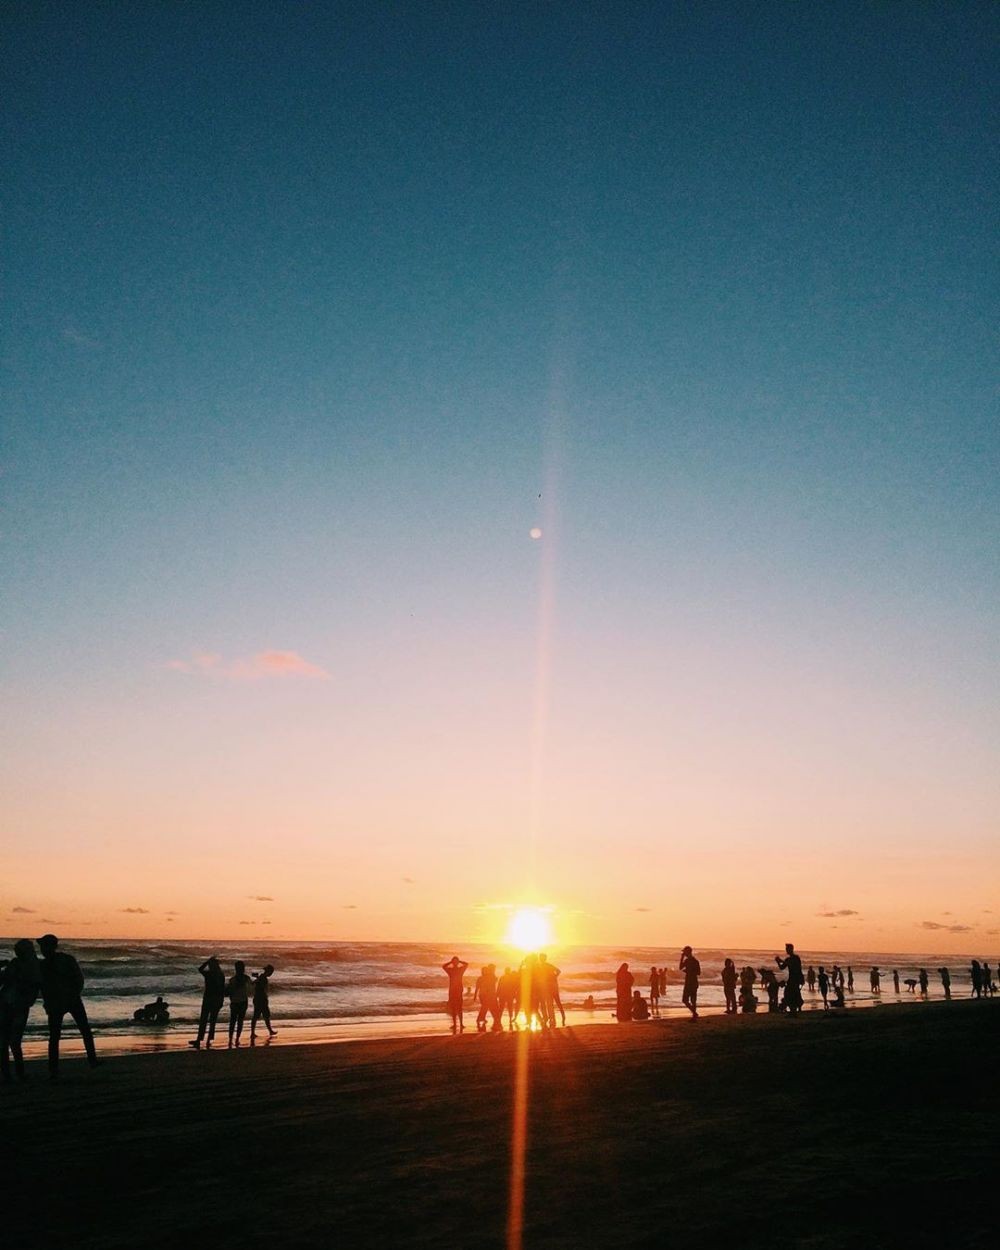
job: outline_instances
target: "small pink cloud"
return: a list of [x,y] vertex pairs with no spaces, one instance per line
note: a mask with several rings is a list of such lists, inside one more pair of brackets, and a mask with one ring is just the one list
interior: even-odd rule
[[220,654],[209,652],[195,652],[189,660],[174,659],[168,662],[167,667],[173,671],[190,674],[198,674],[224,681],[254,681],[274,677],[298,677],[327,680],[331,677],[325,669],[307,660],[296,651],[266,650],[257,653],[250,657],[238,657],[227,661]]

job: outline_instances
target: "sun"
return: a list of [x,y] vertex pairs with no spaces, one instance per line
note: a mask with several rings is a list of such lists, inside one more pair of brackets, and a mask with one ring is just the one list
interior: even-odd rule
[[536,952],[544,949],[552,941],[552,930],[547,912],[541,908],[524,906],[517,908],[512,914],[506,935],[506,941],[512,946],[526,952]]

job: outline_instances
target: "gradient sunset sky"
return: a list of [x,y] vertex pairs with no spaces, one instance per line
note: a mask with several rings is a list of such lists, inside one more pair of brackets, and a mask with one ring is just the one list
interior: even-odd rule
[[982,4],[9,4],[5,5],[2,477],[3,852],[0,933],[137,936],[449,940],[497,936],[511,902],[550,904],[560,940],[994,953],[1000,946],[1000,428],[996,406],[998,6]]

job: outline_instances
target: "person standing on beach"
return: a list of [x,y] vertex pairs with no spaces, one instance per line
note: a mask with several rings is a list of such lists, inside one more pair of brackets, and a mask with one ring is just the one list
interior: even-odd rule
[[918,977],[921,995],[926,998],[928,994],[928,975],[925,968],[919,968]]
[[983,993],[982,986],[982,974],[980,965],[978,959],[972,959],[970,969],[971,977],[972,997],[981,998]]
[[807,969],[806,978],[808,988],[811,993],[815,992],[816,984],[816,972],[813,966],[811,965]]
[[547,961],[547,956],[544,952],[539,954],[539,973],[543,986],[542,991],[550,1018],[551,1027],[555,1027],[555,1013],[557,1009],[560,1013],[562,1027],[566,1026],[566,1018],[559,992],[558,979],[562,971]]
[[843,970],[835,963],[832,968],[830,976],[831,984],[831,988],[835,987],[839,984],[843,988],[844,980]]
[[894,986],[894,992],[898,995],[900,991],[900,982],[898,970],[894,969],[892,973],[892,977]]
[[188,1043],[192,1047],[199,1048],[207,1036],[207,1046],[211,1046],[214,1039],[218,1017],[224,1003],[226,991],[226,982],[225,975],[216,955],[205,960],[197,969],[204,979],[203,996],[199,1021],[197,1039]]
[[786,971],[786,982],[784,998],[784,1004],[790,1014],[797,1014],[802,1011],[803,1002],[801,988],[804,982],[801,959],[795,952],[793,944],[786,943],[784,960],[779,955],[774,958],[779,968]]
[[233,1047],[235,1038],[235,1046],[239,1047],[247,1011],[252,984],[250,977],[246,975],[244,961],[236,961],[234,975],[227,983],[226,992],[230,1002],[228,1034],[228,1046]]
[[50,1079],[57,1080],[58,1072],[60,1038],[65,1015],[69,1014],[77,1025],[84,1044],[89,1066],[96,1067],[98,1062],[93,1034],[82,998],[84,978],[76,959],[58,950],[58,938],[52,934],[46,934],[37,940],[43,957],[41,964],[41,983],[43,1002],[48,1019],[49,1032],[48,1061]]
[[627,1022],[631,1020],[632,1008],[632,990],[634,983],[634,977],[630,970],[627,962],[622,962],[616,974],[616,1015],[619,1022]]
[[658,966],[652,966],[650,974],[650,1006],[653,1012],[657,1012],[659,1003],[659,993],[660,975]]
[[873,995],[880,995],[881,991],[880,986],[880,970],[878,966],[873,966],[870,973],[870,987]]
[[724,993],[726,1014],[736,1014],[738,1010],[736,993],[737,973],[734,961],[730,958],[726,958],[722,970],[721,977]]
[[824,966],[820,966],[818,976],[819,991],[823,1001],[824,1009],[828,1009],[829,1005],[828,1001],[829,981]]
[[517,999],[518,977],[508,965],[499,980],[498,987],[498,1004],[501,1021],[505,1011],[507,1013],[509,1030],[514,1030],[517,1010]]
[[982,981],[984,993],[992,997],[995,991],[992,971],[989,963],[984,961],[982,967]]
[[10,1082],[10,1057],[13,1056],[15,1074],[18,1080],[24,1080],[24,1064],[22,1042],[31,1008],[37,999],[41,988],[41,970],[35,951],[34,943],[28,938],[15,942],[13,958],[0,966],[0,1075],[5,1083]]
[[667,991],[667,976],[665,967],[661,965],[659,972],[659,997],[665,999]]
[[273,965],[268,964],[261,973],[257,975],[253,982],[253,1010],[251,1020],[251,1044],[255,1041],[257,1023],[259,1019],[263,1020],[268,1032],[269,1037],[274,1037],[276,1030],[272,1028],[269,1004],[269,980],[275,971]]
[[457,955],[441,966],[448,978],[448,1011],[451,1018],[451,1029],[453,1033],[464,1031],[463,1010],[464,985],[463,976],[468,966],[468,962],[460,960]]
[[854,980],[853,969],[850,965],[847,970],[847,991],[853,993],[854,991]]
[[685,976],[682,998],[682,1002],[690,1011],[693,1019],[698,1019],[697,1002],[701,966],[690,946],[684,946],[678,966]]

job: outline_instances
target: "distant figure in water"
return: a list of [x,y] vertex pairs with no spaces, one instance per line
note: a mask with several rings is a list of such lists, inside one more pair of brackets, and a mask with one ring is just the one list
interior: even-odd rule
[[971,962],[971,997],[981,998],[983,994],[982,977],[980,962],[974,958]]
[[810,992],[815,992],[817,976],[814,966],[810,965],[807,970],[806,977],[808,988]]
[[255,1042],[257,1021],[262,1019],[270,1038],[277,1032],[272,1028],[269,1004],[269,980],[274,972],[274,966],[267,964],[261,973],[254,978],[252,995],[253,1009],[251,1020],[251,1042]]
[[227,983],[226,992],[230,1002],[228,1034],[228,1045],[239,1047],[248,1007],[252,984],[250,977],[246,975],[244,961],[236,961],[234,974]]
[[633,986],[634,982],[634,977],[630,970],[627,962],[622,962],[616,974],[616,1017],[621,1022],[626,1022],[631,1019]]
[[506,1011],[508,1018],[508,1026],[512,1031],[515,1026],[515,1020],[517,1009],[517,994],[519,979],[518,975],[507,965],[498,983],[498,1004],[501,1020]]
[[224,1002],[226,993],[226,978],[219,961],[215,955],[205,960],[197,969],[204,979],[203,995],[197,1039],[188,1043],[195,1048],[199,1048],[208,1035],[206,1045],[210,1047],[214,1040],[218,1017]]
[[919,969],[918,978],[922,996],[927,997],[928,991],[928,975],[926,969],[922,968]]
[[779,968],[786,971],[786,983],[784,997],[784,1004],[787,1011],[791,1014],[797,1014],[801,1012],[803,1004],[801,989],[804,982],[802,969],[801,958],[796,954],[792,943],[786,943],[784,960],[779,956],[775,956],[775,961]]
[[564,1028],[566,1024],[565,1010],[561,1002],[558,983],[558,979],[561,974],[561,970],[548,962],[546,953],[539,953],[539,972],[543,987],[543,992],[551,1026],[555,1027],[555,1011],[559,1011],[561,1018],[561,1023]]
[[14,1071],[18,1080],[24,1080],[24,1064],[22,1041],[31,1009],[38,997],[41,987],[41,968],[35,952],[34,943],[29,939],[20,939],[15,943],[13,958],[0,964],[0,1073],[4,1082],[10,1082],[10,1057],[14,1059]]
[[738,1010],[736,991],[737,981],[737,973],[734,962],[731,958],[726,958],[722,970],[721,977],[724,993],[726,1014],[736,1014]]
[[41,985],[44,1005],[48,1018],[49,1032],[48,1061],[50,1080],[58,1077],[59,1047],[64,1018],[68,1013],[77,1025],[84,1044],[89,1065],[95,1068],[98,1064],[93,1035],[82,999],[84,977],[75,958],[58,950],[58,938],[52,934],[45,934],[37,942],[43,956],[41,964]]
[[582,1006],[584,1010],[591,1011],[595,1010],[595,1002],[594,997],[591,993],[585,999]]
[[877,966],[873,966],[870,973],[870,986],[872,994],[876,995],[880,995],[880,970]]
[[947,967],[942,967],[938,969],[946,1000],[951,1000],[951,982],[950,973]]
[[682,1002],[690,1011],[693,1019],[698,1018],[697,1003],[701,966],[690,946],[684,946],[678,966],[685,976],[682,998]]
[[853,993],[854,991],[854,980],[853,969],[850,965],[847,970],[847,991]]
[[648,1021],[650,1017],[650,1012],[646,1002],[638,989],[633,991],[631,1006],[631,1016],[634,1021]]
[[146,1023],[164,1024],[169,1022],[169,1003],[165,1002],[162,996],[158,996],[154,1002],[148,1003],[134,1013],[133,1019]]
[[829,981],[827,974],[824,967],[820,965],[818,976],[819,991],[821,995],[825,1009],[828,1009],[829,1005],[828,1001]]
[[658,967],[652,966],[650,974],[650,1007],[654,1012],[658,1011],[660,979],[660,972]]
[[451,1018],[451,1032],[464,1031],[463,1010],[463,976],[468,966],[468,962],[460,960],[456,954],[451,960],[441,966],[448,978],[448,1011]]
[[900,991],[900,980],[898,970],[894,969],[892,973],[892,977],[894,986],[894,992],[898,995]]

